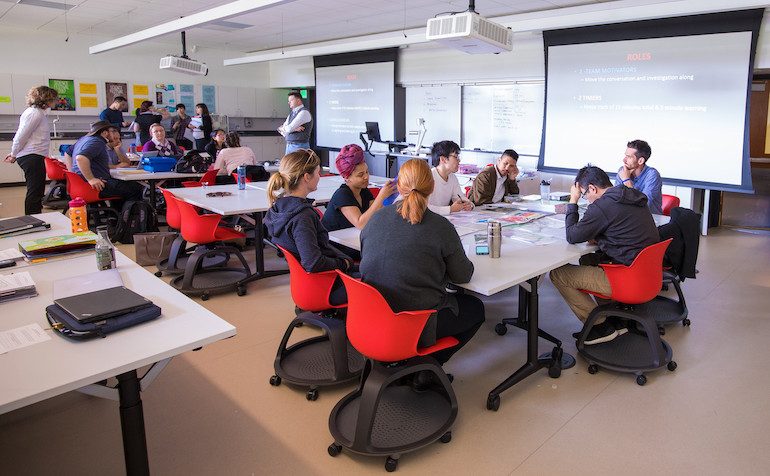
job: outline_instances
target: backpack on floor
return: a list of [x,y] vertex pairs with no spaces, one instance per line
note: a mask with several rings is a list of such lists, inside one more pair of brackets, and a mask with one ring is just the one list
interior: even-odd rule
[[114,234],[111,238],[112,241],[118,241],[124,244],[134,244],[133,235],[137,233],[155,232],[158,231],[157,220],[157,214],[150,204],[144,201],[126,201],[123,206],[116,226]]
[[205,158],[196,150],[192,150],[177,161],[174,171],[180,173],[205,173],[208,169],[212,162],[211,158]]

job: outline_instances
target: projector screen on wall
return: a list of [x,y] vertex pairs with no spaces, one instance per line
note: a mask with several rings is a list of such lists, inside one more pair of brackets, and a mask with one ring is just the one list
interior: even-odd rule
[[[734,19],[715,21],[715,15],[708,15],[624,24],[624,28],[614,27],[609,34],[595,36],[594,27],[544,33],[546,52],[546,103],[542,146],[539,169],[572,173],[588,163],[599,166],[612,175],[620,168],[628,140],[643,139],[650,143],[652,150],[649,165],[657,169],[666,183],[713,189],[751,190],[748,150],[748,105],[754,49],[761,13],[758,21],[735,24]],[[652,32],[655,37],[643,37]]]
[[366,122],[378,122],[382,140],[394,140],[394,101],[395,67],[393,61],[321,67],[316,67],[316,142],[318,146],[339,149],[345,145],[354,143],[361,145],[359,134],[366,131]]

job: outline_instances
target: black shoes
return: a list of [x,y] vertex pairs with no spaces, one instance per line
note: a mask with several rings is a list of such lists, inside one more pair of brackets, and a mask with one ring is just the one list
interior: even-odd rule
[[[442,386],[441,382],[438,377],[434,372],[427,370],[416,372],[413,377],[411,383],[411,387],[414,391],[419,392],[425,391],[436,386]],[[446,374],[451,383],[453,380],[453,374]]]
[[[611,341],[620,335],[625,334],[628,330],[625,323],[619,319],[613,318],[609,318],[600,324],[596,324],[591,328],[584,341],[584,345],[594,345]],[[573,333],[573,338],[578,339],[582,331],[581,332]]]

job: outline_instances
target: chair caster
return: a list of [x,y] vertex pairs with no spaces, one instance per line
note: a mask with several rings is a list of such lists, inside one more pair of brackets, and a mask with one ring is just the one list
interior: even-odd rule
[[682,322],[683,326],[689,327],[691,323],[691,322],[688,318],[684,318]]
[[672,361],[667,364],[667,368],[669,371],[673,371],[676,370],[677,366],[677,363],[674,361]]
[[451,441],[452,437],[451,431],[447,431],[440,439],[439,441],[440,441],[443,443],[448,443]]
[[658,329],[659,335],[664,336],[666,332],[665,328],[663,326],[659,326]]
[[548,369],[549,378],[550,377],[555,379],[560,377],[561,372],[561,368],[558,363],[553,363]]
[[489,396],[487,401],[486,408],[489,410],[493,411],[497,411],[499,410],[500,402],[500,398],[499,394],[494,396]]
[[271,375],[269,382],[271,386],[279,386],[281,383],[281,377],[277,375],[273,375],[272,377]]
[[388,472],[392,472],[396,470],[398,465],[398,459],[389,456],[386,460],[385,467],[386,471]]
[[203,301],[207,301],[209,298],[209,294],[207,293],[203,293],[201,296],[201,300]]
[[507,327],[504,323],[499,323],[495,325],[495,332],[499,335],[501,336],[506,334],[507,332]]
[[596,374],[598,371],[598,366],[594,364],[592,364],[588,366],[588,370],[589,374]]
[[314,401],[317,400],[318,396],[318,390],[314,388],[311,389],[306,392],[306,399],[310,401]]
[[162,275],[162,271],[158,271],[154,273],[156,277],[161,277]]
[[647,377],[644,375],[639,375],[638,377],[637,375],[636,381],[639,386],[641,386],[645,385],[647,381]]
[[238,296],[244,296],[246,293],[246,288],[243,286],[238,286],[236,291]]
[[335,443],[332,443],[327,449],[330,456],[335,457],[339,454],[340,454],[342,450],[342,446]]

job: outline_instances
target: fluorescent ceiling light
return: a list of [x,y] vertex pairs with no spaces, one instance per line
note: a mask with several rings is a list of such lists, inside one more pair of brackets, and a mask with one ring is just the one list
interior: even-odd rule
[[75,6],[74,4],[66,4],[55,2],[48,1],[44,0],[19,0],[15,3],[25,5],[42,7],[63,10],[67,11]]
[[231,3],[217,7],[159,25],[128,35],[89,47],[89,54],[96,54],[127,46],[161,36],[186,30],[195,27],[216,22],[268,7],[291,2],[293,0],[238,0]]

